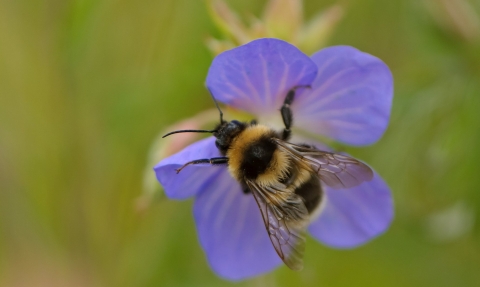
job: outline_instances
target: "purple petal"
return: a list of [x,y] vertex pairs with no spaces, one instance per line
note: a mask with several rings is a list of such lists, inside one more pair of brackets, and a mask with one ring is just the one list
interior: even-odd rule
[[239,183],[234,180],[225,168],[216,172],[216,176],[210,180],[208,185],[204,186],[204,190],[195,198],[194,213],[200,241],[207,255],[209,263],[216,273],[229,280],[238,280],[267,272],[281,264],[281,260],[275,251],[265,229],[261,214],[252,194],[244,194]]
[[317,68],[313,61],[294,46],[284,41],[276,39],[265,38],[256,40],[218,55],[213,61],[208,73],[206,84],[217,100],[237,108],[242,109],[257,115],[262,115],[278,111],[282,104],[288,91],[295,86],[304,85],[310,85],[317,73]]
[[221,156],[215,145],[215,137],[210,137],[192,144],[181,151],[163,160],[154,167],[157,179],[163,187],[167,196],[173,199],[184,199],[197,194],[207,184],[220,168],[226,167],[213,166],[205,164],[195,165],[190,165],[177,174],[175,171],[186,163],[190,161],[199,159],[217,157]]
[[321,134],[342,142],[353,145],[366,145],[374,143],[382,136],[387,127],[390,115],[393,93],[393,79],[390,70],[380,59],[348,46],[336,46],[321,50],[312,56],[312,60],[318,65],[318,74],[313,84],[310,92],[306,92],[295,100],[292,107],[295,118],[295,125],[310,131]]
[[339,248],[352,248],[368,241],[386,231],[390,224],[393,218],[393,202],[389,188],[379,175],[375,173],[374,178],[370,181],[353,188],[345,189],[333,189],[329,187],[325,187],[326,197],[326,201],[324,209],[317,220],[312,222],[309,228],[310,233],[317,239],[329,246]]

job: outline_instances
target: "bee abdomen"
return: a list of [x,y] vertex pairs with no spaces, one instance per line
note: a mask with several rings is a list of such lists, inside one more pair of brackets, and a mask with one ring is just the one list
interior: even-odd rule
[[306,181],[301,185],[293,191],[298,195],[302,197],[309,214],[312,214],[320,204],[322,200],[323,194],[321,184],[319,178],[315,176],[311,176],[308,181]]

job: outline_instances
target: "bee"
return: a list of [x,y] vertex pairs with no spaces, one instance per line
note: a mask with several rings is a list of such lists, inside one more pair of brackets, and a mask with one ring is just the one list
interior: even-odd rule
[[178,173],[189,165],[198,164],[224,165],[228,168],[229,172],[240,184],[244,193],[253,195],[261,212],[265,227],[272,244],[278,255],[291,270],[299,270],[303,268],[303,257],[305,246],[305,232],[312,216],[320,211],[324,197],[322,183],[333,188],[351,188],[373,178],[373,171],[365,164],[351,157],[336,153],[320,150],[308,144],[296,144],[289,142],[293,120],[291,105],[294,100],[297,89],[306,88],[310,86],[296,86],[289,90],[280,109],[280,113],[285,127],[282,131],[277,131],[270,127],[258,123],[254,120],[250,122],[242,122],[235,120],[227,121],[223,120],[223,114],[214,96],[210,93],[220,114],[220,122],[214,130],[179,130],[168,133],[162,137],[177,133],[190,132],[201,132],[212,133],[216,139],[215,144],[222,156],[213,158],[195,160],[185,164],[175,171]]

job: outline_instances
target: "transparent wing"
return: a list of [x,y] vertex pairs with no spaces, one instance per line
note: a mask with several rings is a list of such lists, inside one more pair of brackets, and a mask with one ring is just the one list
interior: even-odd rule
[[318,150],[314,148],[290,143],[275,138],[274,140],[282,150],[288,153],[295,159],[309,164],[319,175],[321,180],[327,185],[334,188],[350,188],[358,185],[366,181],[370,181],[373,177],[373,170],[365,164],[351,157],[339,154]]
[[251,181],[247,181],[247,185],[253,194],[255,198],[263,217],[264,223],[271,241],[277,253],[286,265],[293,270],[301,270],[303,267],[303,256],[305,248],[305,231],[308,221],[308,212],[301,198],[297,195],[291,192],[287,191],[280,185],[275,187],[270,186],[265,188]]

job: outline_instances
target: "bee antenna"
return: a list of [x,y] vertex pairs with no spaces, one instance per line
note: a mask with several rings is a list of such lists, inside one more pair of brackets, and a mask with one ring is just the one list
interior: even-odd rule
[[199,133],[213,133],[218,131],[216,130],[176,130],[178,131],[174,131],[166,134],[165,135],[161,137],[164,138],[170,135],[178,133],[192,132]]
[[209,89],[211,88],[207,88],[217,108],[220,114],[220,123],[224,123],[225,121],[223,119],[223,113],[220,108],[217,101],[214,96],[211,90]]

